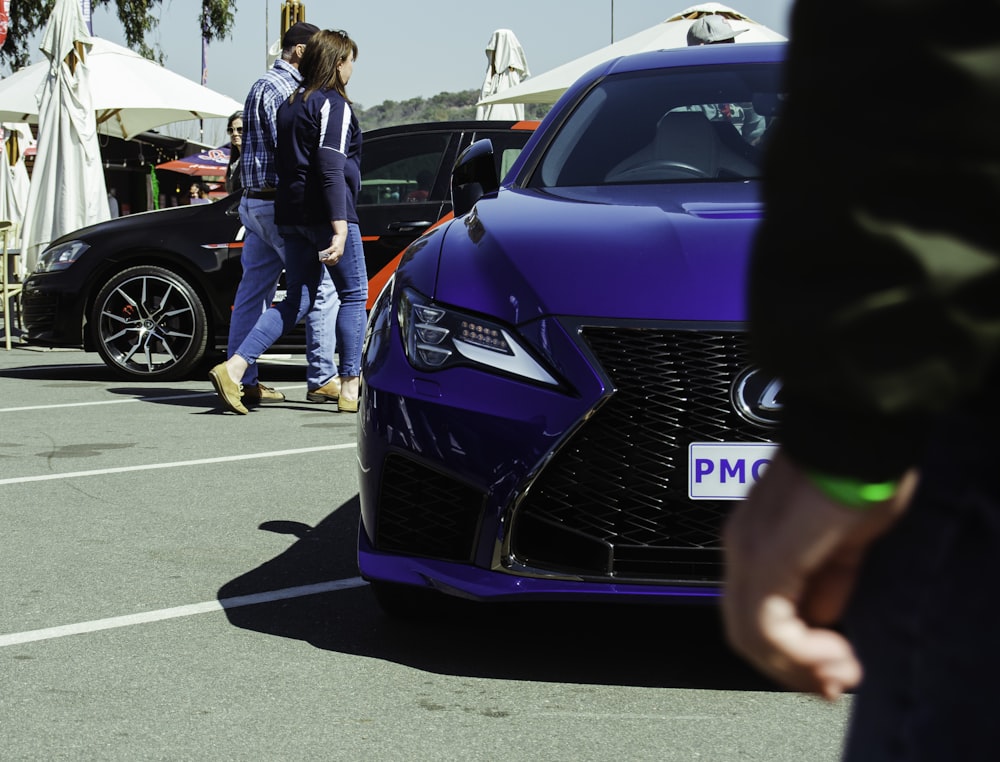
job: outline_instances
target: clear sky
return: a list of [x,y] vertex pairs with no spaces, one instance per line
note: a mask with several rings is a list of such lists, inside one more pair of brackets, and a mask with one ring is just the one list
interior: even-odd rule
[[[346,29],[359,46],[359,56],[348,91],[356,103],[367,108],[388,100],[401,100],[481,87],[486,69],[485,47],[495,28],[513,29],[523,48],[532,74],[539,74],[660,22],[695,4],[697,0],[501,0],[492,3],[479,0],[305,0],[306,20],[322,28]],[[209,45],[207,86],[242,102],[252,82],[265,71],[267,46],[279,37],[281,0],[238,0],[238,18],[232,37]],[[153,38],[165,54],[165,66],[193,80],[200,81],[201,51],[198,22],[199,0],[162,0],[159,27]],[[733,0],[722,3],[787,36],[788,16],[793,0]],[[94,35],[123,44],[121,26],[113,15],[102,10],[94,12]],[[222,127],[212,124],[205,134],[206,142],[222,141]]]

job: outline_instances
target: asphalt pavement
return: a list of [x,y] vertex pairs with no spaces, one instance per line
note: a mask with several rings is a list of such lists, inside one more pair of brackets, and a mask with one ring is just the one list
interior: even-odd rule
[[288,397],[240,417],[220,410],[204,369],[192,381],[139,383],[117,380],[93,353],[22,348],[0,354],[0,760],[688,760],[835,761],[851,699],[830,706],[812,698],[777,690],[736,659],[722,642],[715,609],[573,605],[462,606],[440,620],[397,623],[381,615],[356,566],[357,499],[356,416],[305,401],[304,360],[298,355],[266,357],[260,376]]

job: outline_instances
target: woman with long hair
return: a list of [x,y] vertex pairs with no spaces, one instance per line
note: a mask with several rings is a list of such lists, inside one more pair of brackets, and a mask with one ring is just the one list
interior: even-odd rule
[[243,186],[240,174],[240,160],[242,148],[243,118],[243,111],[239,110],[229,116],[226,131],[230,140],[230,154],[225,177],[225,185],[227,193],[234,193],[241,190]]
[[334,386],[339,390],[338,410],[355,413],[358,408],[361,345],[363,337],[367,296],[367,276],[356,208],[361,182],[361,130],[346,90],[359,48],[345,31],[320,30],[308,42],[299,70],[303,77],[302,86],[279,108],[276,160],[278,179],[274,217],[286,246],[286,299],[263,313],[254,328],[230,359],[209,371],[213,383],[225,406],[234,412],[247,413],[240,400],[240,381],[246,368],[304,316],[315,301],[323,266],[328,268],[341,302],[336,323],[338,374]]

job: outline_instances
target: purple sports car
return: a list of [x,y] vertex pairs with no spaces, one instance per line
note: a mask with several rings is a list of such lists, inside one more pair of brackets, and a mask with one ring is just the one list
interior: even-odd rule
[[384,609],[393,614],[412,613],[445,594],[474,600],[606,598],[714,599],[721,577],[721,520],[767,465],[780,406],[778,381],[756,370],[748,359],[743,276],[760,213],[761,152],[781,115],[784,45],[729,44],[640,54],[608,62],[586,74],[561,98],[500,183],[490,141],[474,143],[458,158],[451,183],[456,218],[414,241],[372,309],[363,357],[363,389],[359,419],[360,500],[359,565]]

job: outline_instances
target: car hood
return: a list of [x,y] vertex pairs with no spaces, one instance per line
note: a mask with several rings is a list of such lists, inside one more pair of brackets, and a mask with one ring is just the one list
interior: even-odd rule
[[550,315],[652,320],[739,321],[745,318],[744,284],[748,254],[762,211],[757,182],[736,182],[535,190],[511,189],[481,200],[469,215],[452,223],[444,238],[435,297],[442,302],[493,315],[515,324]]
[[[84,240],[92,243],[103,239],[136,233],[146,236],[157,230],[175,230],[189,224],[194,220],[202,216],[209,205],[186,205],[130,214],[77,229],[57,238],[49,246],[72,240]],[[226,203],[222,201],[214,203]]]

